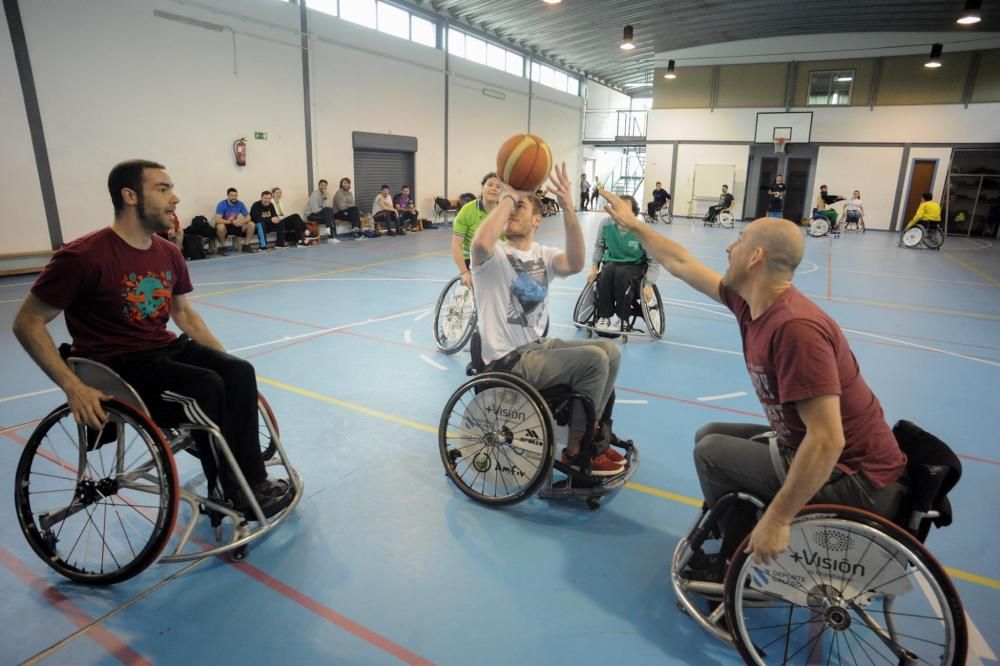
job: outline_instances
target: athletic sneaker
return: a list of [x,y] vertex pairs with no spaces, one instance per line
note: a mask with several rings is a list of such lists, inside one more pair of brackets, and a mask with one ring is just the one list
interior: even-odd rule
[[[270,518],[286,507],[295,496],[295,489],[284,479],[274,479],[268,478],[263,481],[252,485],[251,488],[265,518]],[[235,509],[245,514],[247,520],[255,521],[257,519],[250,507],[244,501],[241,496],[234,504]]]
[[597,319],[595,326],[598,330],[611,330],[611,323],[609,318],[604,317]]
[[613,448],[614,447],[609,446],[603,453],[608,459],[617,464],[626,464],[626,457]]
[[395,231],[391,229],[389,229],[387,233],[388,235],[393,237],[397,235]]
[[218,255],[223,257],[228,256],[228,250],[225,246],[220,246],[218,249]]
[[[621,464],[612,462],[607,456],[602,453],[597,455],[592,459],[590,475],[596,477],[606,477],[615,476],[624,472],[625,467]],[[571,459],[567,451],[564,448],[561,458],[562,463],[574,469],[579,470],[577,466],[572,464]]]
[[257,253],[258,251],[257,249],[249,245],[244,245],[242,249],[243,254],[244,253]]
[[706,554],[699,549],[692,556],[685,568],[679,573],[680,577],[686,580],[713,583],[722,583],[725,577],[727,564],[725,558],[720,554]]
[[330,236],[328,240],[332,243],[340,243],[341,241],[337,238],[334,236]]
[[399,228],[397,232],[397,235],[402,236],[406,235],[406,231],[402,228]]
[[359,240],[363,238],[363,236],[360,230],[356,229],[355,229],[351,231],[354,238],[354,239]]

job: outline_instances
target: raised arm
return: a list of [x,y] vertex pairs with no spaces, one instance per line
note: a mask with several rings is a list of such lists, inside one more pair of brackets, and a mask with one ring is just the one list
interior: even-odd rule
[[630,205],[611,192],[604,192],[603,195],[609,202],[605,209],[619,225],[635,233],[647,253],[658,261],[666,270],[698,291],[721,303],[719,288],[722,276],[695,259],[688,250],[679,244],[653,231],[653,227],[642,222],[633,215]]
[[581,271],[585,264],[585,243],[573,203],[571,191],[571,181],[568,175],[566,165],[564,161],[560,167],[555,168],[550,178],[550,184],[547,188],[549,192],[555,194],[563,210],[564,227],[566,236],[565,251],[554,258],[553,263],[553,268],[557,275],[564,277],[575,274]]
[[84,384],[72,371],[62,358],[46,328],[47,324],[62,312],[49,305],[30,292],[16,315],[13,327],[13,332],[24,349],[35,362],[56,385],[65,392],[69,405],[77,422],[86,424],[98,429],[107,417],[99,401],[111,398],[98,390]]

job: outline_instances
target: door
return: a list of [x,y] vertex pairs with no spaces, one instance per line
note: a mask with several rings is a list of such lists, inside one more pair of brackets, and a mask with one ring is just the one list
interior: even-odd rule
[[932,192],[934,175],[936,170],[937,160],[922,160],[918,159],[913,161],[913,166],[903,222],[904,226],[913,217],[922,200],[921,195],[927,192]]
[[760,167],[757,192],[757,199],[754,218],[766,217],[769,203],[769,197],[768,193],[770,186],[775,181],[775,176],[779,174],[779,159],[772,157],[765,157],[760,160]]
[[785,218],[797,222],[804,217],[808,217],[812,210],[809,204],[808,187],[812,160],[808,158],[795,157],[789,156],[787,160],[785,181],[786,187],[785,205],[783,214]]
[[362,215],[370,214],[374,200],[383,184],[389,185],[390,191],[393,195],[399,192],[402,185],[408,185],[411,189],[411,196],[415,197],[416,189],[414,181],[414,153],[410,152],[354,149],[354,165],[355,181],[353,185],[356,203]]

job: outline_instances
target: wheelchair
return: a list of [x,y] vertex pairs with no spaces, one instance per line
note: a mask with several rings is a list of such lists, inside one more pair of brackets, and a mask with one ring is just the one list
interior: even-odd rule
[[672,224],[672,216],[668,205],[664,205],[656,209],[656,215],[650,216],[647,211],[643,213],[643,218],[646,223],[654,224],[655,223]]
[[807,234],[812,237],[822,237],[831,234],[834,238],[838,238],[841,232],[841,228],[838,222],[839,215],[835,210],[829,209],[822,211],[814,208],[807,229]]
[[727,229],[732,229],[735,224],[735,217],[731,211],[727,209],[718,212],[713,220],[705,221],[703,222],[703,226],[707,226],[709,227],[717,225]]
[[845,208],[843,230],[845,232],[851,231],[865,233],[865,225],[860,210]]
[[[154,562],[181,562],[228,554],[236,561],[245,558],[247,544],[272,530],[292,512],[302,498],[303,480],[287,459],[272,410],[262,395],[258,400],[258,419],[264,464],[282,467],[295,491],[290,503],[269,519],[265,517],[219,429],[189,422],[163,429],[154,424],[144,403],[135,390],[110,368],[94,361],[71,357],[66,361],[84,383],[113,397],[102,405],[109,419],[98,431],[76,422],[67,404],[61,405],[44,417],[26,442],[15,473],[15,507],[21,530],[34,552],[58,573],[76,582],[105,586],[130,579]],[[214,455],[217,469],[227,465],[247,502],[248,509],[243,513],[213,490],[200,495],[191,484],[181,485],[174,454],[185,449],[199,457]],[[193,535],[199,517],[207,514],[214,529],[215,545]],[[181,514],[181,501],[190,509],[190,518],[180,527],[174,548],[162,556]],[[211,445],[199,450],[191,436],[198,431],[208,432]]]
[[904,231],[900,241],[901,245],[908,248],[915,248],[922,244],[929,249],[938,249],[943,245],[944,239],[944,234],[940,224],[936,222],[926,222],[920,221]]
[[[643,287],[648,284],[643,277],[635,280],[628,293],[634,295],[627,320],[622,322],[621,332],[600,330],[596,328],[597,314],[597,285],[600,275],[600,271],[597,277],[586,285],[578,298],[574,309],[573,320],[576,327],[586,330],[588,338],[596,334],[602,337],[621,337],[623,342],[627,344],[629,335],[649,336],[653,341],[662,339],[665,328],[665,318],[661,296],[656,283],[651,284],[654,296],[652,300],[648,302],[642,297]],[[645,329],[635,326],[640,317],[645,323]]]
[[671,578],[679,609],[715,638],[736,648],[746,664],[825,663],[964,664],[967,647],[965,616],[958,593],[945,571],[923,545],[932,523],[942,527],[952,522],[946,495],[961,475],[959,460],[943,442],[903,420],[893,430],[908,459],[907,467],[910,483],[895,523],[852,506],[815,504],[804,507],[791,524],[788,549],[767,565],[759,564],[744,552],[746,540],[737,548],[721,583],[690,580],[681,575],[693,556],[708,539],[719,538],[718,519],[733,503],[750,502],[761,516],[767,505],[752,494],[733,493],[720,499],[711,511],[703,506],[688,535],[679,542],[672,557]]
[[[442,412],[438,432],[440,456],[447,475],[461,492],[477,502],[491,506],[509,506],[523,501],[536,493],[543,499],[582,497],[591,511],[599,508],[603,497],[619,490],[630,480],[639,465],[639,449],[632,441],[611,437],[611,445],[621,450],[626,459],[626,469],[614,477],[594,477],[589,474],[591,455],[594,451],[593,434],[589,427],[581,443],[581,453],[571,462],[580,469],[575,469],[556,459],[556,427],[568,425],[574,402],[580,402],[589,424],[595,421],[595,408],[589,399],[562,384],[540,391],[507,370],[491,369],[482,360],[479,331],[472,336],[472,360],[465,371],[470,378],[450,396]],[[613,393],[604,415],[610,419],[614,398]],[[553,472],[559,472],[564,478],[556,479]]]
[[436,344],[439,350],[446,354],[453,354],[463,349],[472,336],[477,324],[477,315],[473,290],[463,284],[459,275],[449,281],[437,299],[433,319],[433,331]]

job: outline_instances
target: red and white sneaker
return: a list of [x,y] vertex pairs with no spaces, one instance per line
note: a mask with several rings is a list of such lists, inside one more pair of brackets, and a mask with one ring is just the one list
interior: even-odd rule
[[[590,475],[596,477],[606,477],[615,476],[624,472],[626,467],[623,464],[614,462],[603,453],[592,458]],[[571,459],[567,451],[564,448],[561,458],[562,463],[574,469],[579,470],[577,466],[572,464]]]
[[610,446],[602,452],[607,458],[613,462],[624,465],[627,464],[626,457],[620,453],[614,448],[614,447]]

